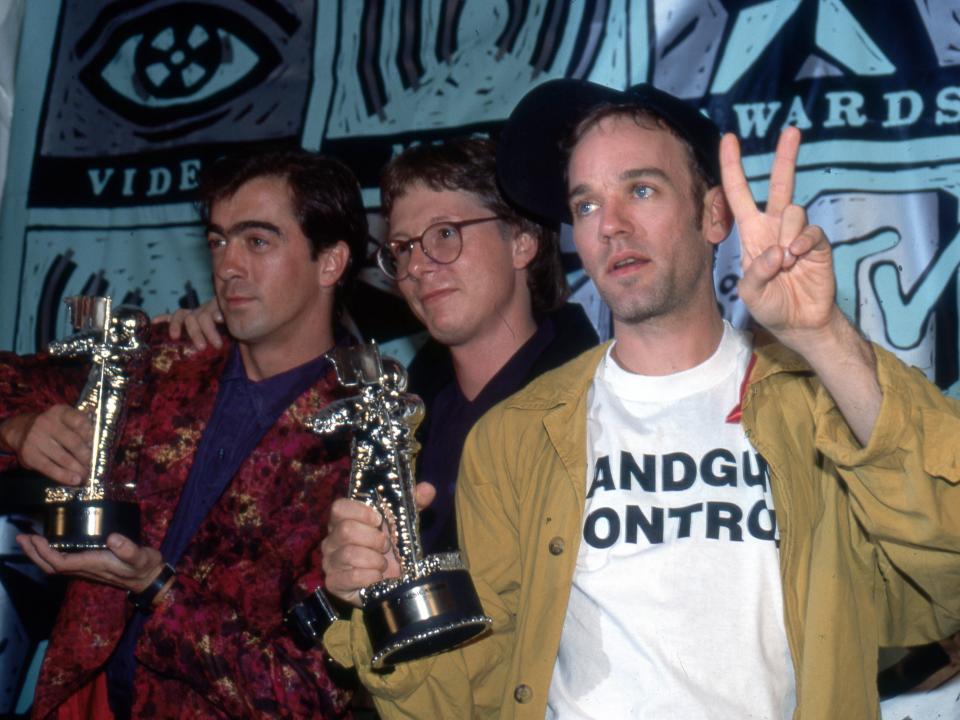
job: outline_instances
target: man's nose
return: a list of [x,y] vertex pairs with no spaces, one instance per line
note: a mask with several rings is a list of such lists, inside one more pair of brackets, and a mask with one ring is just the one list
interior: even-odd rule
[[629,216],[624,205],[619,199],[611,198],[604,203],[601,209],[602,215],[600,229],[603,238],[607,239],[630,234],[634,231],[633,223]]
[[246,263],[242,243],[231,240],[228,240],[219,253],[214,256],[214,273],[222,279],[227,279],[242,276],[244,272]]

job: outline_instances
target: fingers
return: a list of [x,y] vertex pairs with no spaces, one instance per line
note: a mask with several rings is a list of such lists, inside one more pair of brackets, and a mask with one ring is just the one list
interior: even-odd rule
[[757,212],[757,207],[743,169],[739,142],[736,136],[731,133],[727,133],[721,138],[720,153],[721,177],[724,194],[737,222],[741,222],[750,215]]
[[807,226],[807,217],[804,207],[797,205],[788,205],[781,214],[778,241],[778,245],[789,251],[784,260],[784,270],[790,267],[795,263],[796,256],[792,249],[792,244]]
[[106,540],[107,549],[124,565],[120,568],[122,575],[120,579],[126,588],[136,592],[141,592],[161,573],[164,563],[163,558],[156,549],[141,546],[119,533],[111,533]]
[[150,319],[151,324],[158,324],[171,321],[171,314],[167,313],[163,313],[154,317]]
[[92,453],[91,446],[94,435],[93,422],[88,414],[70,406],[58,405],[52,409],[55,413],[59,414],[64,426],[83,441],[83,447],[77,449],[82,456],[85,452],[87,461]]
[[123,562],[132,567],[143,569],[149,564],[148,549],[141,547],[128,538],[118,533],[111,533],[106,540],[106,547],[119,559]]
[[63,553],[51,547],[46,539],[38,535],[20,535],[17,539],[25,554],[47,574],[66,574],[90,578],[89,572],[94,569],[101,573],[108,557],[113,555],[107,551],[96,550],[73,553]]
[[183,309],[179,309],[171,314],[165,316],[168,320],[169,324],[168,329],[168,334],[171,340],[178,340],[181,338],[185,316],[189,312]]
[[813,225],[807,225],[794,238],[787,246],[792,257],[797,258],[802,258],[814,251],[819,250],[830,250],[830,245],[829,240],[821,227]]
[[321,545],[323,556],[322,564],[325,575],[325,584],[328,591],[345,602],[359,606],[359,590],[383,579],[388,568],[388,563],[384,553],[361,545],[329,543],[329,536]]
[[35,539],[47,542],[36,535],[17,535],[16,540],[26,556],[46,574],[55,574],[56,572],[53,566],[44,559],[40,554],[34,544]]
[[14,449],[22,466],[28,469],[35,470],[61,484],[79,485],[89,469],[93,431],[89,417],[74,408],[64,405],[55,405],[39,415],[20,416],[16,421],[13,432],[6,433],[7,441]]
[[107,549],[68,553],[64,553],[52,548],[46,539],[38,535],[17,535],[17,541],[27,556],[47,574],[58,574],[74,576],[138,592],[142,591],[161,572],[163,561],[159,552],[152,548],[144,548],[118,534],[111,534],[107,539]]
[[[758,297],[768,283],[781,272],[789,271],[799,262],[816,250],[830,251],[829,241],[821,227],[806,224],[798,233],[790,229],[782,233],[784,237],[782,244],[770,246],[745,267],[739,286],[739,292],[745,303],[749,304],[753,297]],[[785,220],[792,224],[806,219],[803,209],[796,206],[790,206],[785,213]]]
[[[187,320],[191,315],[191,311],[186,309],[180,308],[170,315],[168,331],[169,337],[173,340],[179,340],[183,335],[185,328],[185,324]],[[196,346],[199,351],[205,349],[205,344],[202,346]]]
[[789,251],[778,245],[773,245],[760,254],[756,256],[750,264],[744,268],[743,276],[738,284],[738,293],[749,309],[753,300],[761,295],[766,285],[778,274],[783,270]]
[[185,333],[196,349],[201,351],[206,349],[208,344],[220,349],[223,344],[223,339],[217,324],[223,322],[223,316],[215,299],[211,299],[196,309],[179,309],[169,316],[169,337],[174,340],[179,340]]
[[202,349],[208,343],[218,349],[222,347],[223,340],[217,324],[223,322],[223,317],[218,308],[214,305],[212,309],[193,314],[187,319],[185,326],[189,336],[198,349]]
[[771,172],[766,212],[771,215],[778,216],[792,203],[795,182],[796,164],[801,137],[801,133],[797,128],[790,126],[783,130],[778,141]]
[[383,520],[380,513],[373,507],[361,502],[344,498],[336,499],[331,507],[330,521],[327,529],[332,532],[335,526],[345,521],[355,521],[376,528],[382,524]]
[[[325,558],[345,547],[367,548],[382,557],[391,547],[388,524],[384,523],[379,512],[363,503],[342,498],[335,501],[331,509],[331,518],[328,528],[328,533],[322,544]],[[375,565],[382,570],[380,562]]]
[[[796,163],[802,134],[797,128],[790,126],[783,130],[777,144],[770,176],[766,214],[777,217],[791,204],[795,185]],[[732,133],[726,133],[721,140],[720,153],[722,184],[725,195],[736,220],[739,224],[758,210],[743,169],[741,152],[738,139]]]
[[359,606],[359,589],[383,579],[389,567],[388,556],[392,551],[388,528],[378,511],[362,503],[340,498],[332,504],[329,532],[320,545],[323,556],[322,564],[326,578],[326,587],[329,592],[348,603]]

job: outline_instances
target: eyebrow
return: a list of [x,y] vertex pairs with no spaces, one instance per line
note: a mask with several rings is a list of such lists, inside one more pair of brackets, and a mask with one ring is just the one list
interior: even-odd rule
[[[436,216],[428,219],[427,223],[424,227],[424,232],[434,225],[442,223],[454,223],[459,221],[453,220],[449,214],[446,215]],[[399,241],[398,238],[404,237],[408,239],[414,237],[412,234],[398,231],[395,233],[391,231],[387,236],[387,241]]]
[[282,233],[279,227],[272,223],[256,220],[245,220],[235,224],[228,229],[225,229],[218,225],[212,223],[207,225],[206,230],[206,235],[215,234],[220,235],[224,237],[228,237],[248,231],[257,229],[265,231],[274,235],[282,237]]
[[[673,184],[668,175],[662,169],[655,167],[628,168],[617,177],[620,182],[631,180],[650,178],[656,178],[661,180],[668,184]],[[590,187],[587,183],[583,183],[576,186],[570,190],[567,196],[569,200],[589,192]]]

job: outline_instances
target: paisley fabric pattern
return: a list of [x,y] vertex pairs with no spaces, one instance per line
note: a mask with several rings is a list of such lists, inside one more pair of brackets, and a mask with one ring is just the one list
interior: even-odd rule
[[[335,396],[337,385],[332,371],[289,407],[242,466],[201,526],[178,565],[175,585],[145,624],[136,649],[138,661],[134,717],[344,717],[349,693],[337,687],[327,674],[322,652],[299,650],[282,625],[283,610],[294,597],[323,583],[319,545],[325,533],[331,501],[345,493],[350,462],[347,442],[321,439],[304,428],[302,419],[325,406]],[[166,340],[166,325],[151,329],[152,359],[139,391],[131,393],[127,419],[113,471],[116,481],[136,480],[143,527],[141,544],[159,547],[174,512],[207,418],[212,412],[220,375],[230,348],[197,352],[186,344]],[[42,669],[34,706],[35,717],[54,717],[58,706],[97,677],[115,647],[131,610],[122,590],[74,579],[59,616]],[[15,413],[40,410],[55,402],[72,402],[83,379],[84,370],[55,363],[41,355],[25,358],[0,353],[0,421]],[[10,456],[0,456],[0,469],[15,462]]]

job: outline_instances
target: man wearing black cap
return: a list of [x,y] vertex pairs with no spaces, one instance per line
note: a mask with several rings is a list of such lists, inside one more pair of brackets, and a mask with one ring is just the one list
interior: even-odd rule
[[[361,623],[333,623],[323,640],[334,659],[358,666],[385,717],[877,717],[876,648],[947,636],[960,622],[960,475],[955,438],[960,429],[960,408],[918,373],[863,339],[836,306],[830,244],[792,200],[799,132],[789,127],[777,146],[764,213],[753,202],[733,136],[722,139],[711,122],[675,98],[648,87],[621,92],[578,81],[554,81],[534,89],[515,109],[501,139],[498,161],[503,189],[519,206],[555,222],[570,222],[583,265],[613,312],[615,340],[538,379],[483,417],[467,440],[456,493],[461,545],[493,628],[491,635],[450,654],[403,665],[385,677],[368,673],[369,648]],[[756,338],[723,323],[712,283],[713,249],[726,237],[736,220],[744,259],[740,295],[763,331]],[[350,572],[327,573],[327,589],[349,598]],[[366,547],[389,548],[383,532]]]

